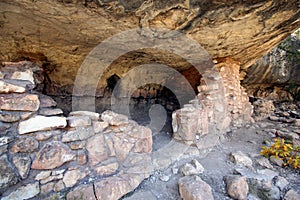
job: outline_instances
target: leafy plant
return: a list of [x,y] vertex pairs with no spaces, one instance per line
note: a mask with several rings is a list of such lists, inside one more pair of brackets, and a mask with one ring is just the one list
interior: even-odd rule
[[283,167],[288,166],[292,167],[295,169],[296,169],[300,168],[300,147],[294,147],[293,145],[282,138],[276,138],[275,137],[274,142],[271,147],[262,146],[262,152],[261,150],[260,154],[268,158],[272,156],[273,156],[276,158],[278,158],[283,161]]

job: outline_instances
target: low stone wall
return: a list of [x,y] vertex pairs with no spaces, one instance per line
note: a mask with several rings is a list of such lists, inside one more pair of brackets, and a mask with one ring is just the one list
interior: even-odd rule
[[[151,153],[152,149],[152,134],[150,129],[140,126],[136,122],[129,120],[126,116],[107,111],[100,115],[94,112],[80,111],[71,112],[68,117],[63,117],[61,109],[55,108],[56,104],[52,99],[33,90],[38,82],[32,70],[33,64],[29,62],[21,62],[17,63],[3,63],[6,65],[1,70],[3,75],[0,81],[0,121],[0,193],[3,200],[14,199],[29,199],[34,197],[38,199],[54,198],[59,199],[118,199],[138,186],[140,182],[149,176],[152,171]],[[7,70],[12,68],[16,70]]]

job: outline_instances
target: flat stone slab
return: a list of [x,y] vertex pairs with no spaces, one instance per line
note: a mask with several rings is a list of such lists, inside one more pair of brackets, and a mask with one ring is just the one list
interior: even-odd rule
[[18,111],[37,111],[39,108],[40,103],[39,100],[38,96],[33,94],[3,94],[1,95],[0,96],[0,108],[1,110]]
[[42,131],[51,130],[57,128],[62,128],[66,127],[67,123],[66,118],[64,117],[47,117],[38,115],[25,121],[20,122],[19,124],[18,131],[19,129],[19,134],[24,134],[38,131]]
[[25,92],[27,88],[33,89],[34,85],[31,82],[22,80],[17,80],[1,79],[0,82],[0,93],[5,93],[3,94],[10,93],[23,93]]

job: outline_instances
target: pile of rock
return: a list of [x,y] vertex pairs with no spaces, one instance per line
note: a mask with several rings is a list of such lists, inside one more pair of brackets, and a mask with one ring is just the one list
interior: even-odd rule
[[150,129],[140,126],[136,122],[129,120],[126,116],[107,111],[101,114],[85,111],[75,111],[70,113],[68,117],[63,117],[61,109],[55,108],[56,104],[52,99],[33,90],[39,82],[30,62],[20,62],[18,63],[5,63],[1,71],[4,75],[0,81],[0,121],[0,194],[3,199],[28,199],[35,197],[41,199],[48,198],[57,198],[76,199],[81,198],[88,199],[118,199],[138,186],[140,182],[149,176],[152,171],[151,153],[152,149],[152,134]]

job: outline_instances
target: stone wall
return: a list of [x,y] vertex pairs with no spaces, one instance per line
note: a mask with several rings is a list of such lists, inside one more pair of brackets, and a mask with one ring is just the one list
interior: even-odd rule
[[107,111],[100,115],[94,112],[80,111],[71,112],[68,117],[63,117],[61,109],[55,108],[56,104],[52,99],[33,90],[38,85],[39,81],[33,70],[40,72],[39,67],[29,62],[20,62],[18,63],[5,63],[1,71],[4,75],[0,81],[0,107],[1,111],[0,118],[1,122],[0,149],[0,191],[1,199],[19,199],[21,195],[23,199],[29,199],[34,197],[38,199],[54,198],[61,199],[76,199],[80,198],[99,199],[117,199],[129,192],[139,185],[141,181],[148,177],[152,171],[151,159],[152,143],[152,134],[150,129],[140,126],[136,122],[129,120],[126,116]]

